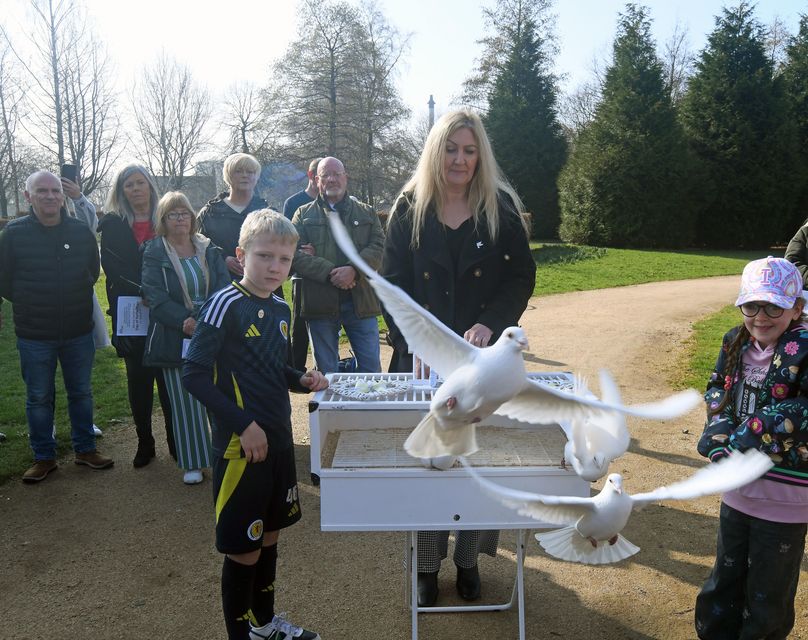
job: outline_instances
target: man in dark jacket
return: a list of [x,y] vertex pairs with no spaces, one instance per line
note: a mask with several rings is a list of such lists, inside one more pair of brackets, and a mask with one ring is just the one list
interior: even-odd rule
[[35,464],[23,474],[23,482],[39,482],[56,468],[56,442],[53,428],[56,362],[60,362],[67,394],[75,463],[95,469],[104,469],[113,466],[113,460],[98,454],[93,429],[93,400],[91,386],[91,374],[95,349],[93,337],[93,286],[98,278],[100,269],[98,249],[94,235],[84,223],[68,216],[63,208],[64,196],[60,179],[48,171],[37,171],[26,180],[25,196],[31,206],[31,215],[10,222],[0,235],[0,296],[11,301],[22,375],[26,385],[26,412]]
[[384,240],[384,234],[378,217],[371,207],[350,197],[347,192],[347,176],[343,164],[336,158],[326,157],[319,164],[317,169],[319,196],[312,202],[299,208],[292,220],[300,236],[299,249],[312,244],[312,253],[298,250],[291,269],[303,278],[301,296],[301,317],[307,321],[317,368],[324,373],[337,372],[339,358],[338,334],[341,328],[345,329],[357,362],[357,372],[380,372],[380,355],[378,326],[376,316],[380,314],[379,303],[367,279],[351,265],[338,247],[328,224],[327,215],[339,215],[360,255],[374,268],[380,267]]
[[[301,306],[300,299],[302,283],[301,277],[292,272],[292,322],[290,336],[290,347],[291,363],[296,369],[305,370],[309,347],[308,328],[306,322],[300,315]],[[317,157],[310,162],[307,173],[308,182],[306,188],[292,195],[284,202],[283,211],[284,216],[291,220],[298,208],[313,201],[319,193],[317,183],[317,168],[322,158]],[[312,254],[313,250],[312,245],[307,245],[300,249]]]

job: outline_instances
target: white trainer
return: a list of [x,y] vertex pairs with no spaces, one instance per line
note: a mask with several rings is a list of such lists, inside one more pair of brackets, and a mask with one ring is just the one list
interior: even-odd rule
[[294,639],[303,640],[321,640],[319,634],[306,630],[299,626],[293,624],[286,619],[286,613],[282,613],[274,616],[273,620],[269,623],[261,627],[253,627],[251,624],[250,635],[250,640],[290,640]]
[[101,437],[103,436],[103,432],[102,431],[97,425],[93,424],[93,431],[95,436],[97,437]]
[[196,469],[186,471],[183,477],[183,482],[188,485],[200,484],[203,480],[203,475],[201,470]]

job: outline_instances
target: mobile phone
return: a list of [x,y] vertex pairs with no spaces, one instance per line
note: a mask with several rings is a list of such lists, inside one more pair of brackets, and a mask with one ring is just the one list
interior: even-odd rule
[[77,165],[73,164],[62,164],[61,169],[60,176],[68,179],[77,184],[78,184],[78,169]]

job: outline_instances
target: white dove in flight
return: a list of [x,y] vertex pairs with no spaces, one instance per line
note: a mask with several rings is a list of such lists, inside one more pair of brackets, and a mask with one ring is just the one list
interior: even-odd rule
[[626,525],[633,510],[659,500],[685,500],[736,489],[762,476],[774,464],[768,456],[756,450],[749,450],[744,453],[734,453],[715,463],[708,464],[683,481],[645,493],[631,495],[624,491],[622,475],[614,473],[609,475],[603,488],[596,496],[588,497],[543,495],[509,488],[487,480],[471,467],[464,457],[460,461],[485,491],[521,514],[546,523],[567,525],[559,529],[536,534],[536,538],[548,554],[563,560],[588,564],[605,564],[617,562],[638,553],[639,548],[619,534]]
[[[569,463],[580,477],[590,482],[594,482],[606,475],[610,462],[627,452],[630,439],[624,414],[617,412],[597,412],[578,416],[572,419],[568,428],[562,424],[568,439],[564,451],[564,463]],[[611,375],[605,370],[600,371],[601,399],[605,404],[620,406],[622,402],[619,390]],[[590,393],[582,379],[576,377],[573,394],[580,396],[585,396]]]
[[669,419],[681,415],[701,402],[701,395],[691,389],[653,404],[628,406],[601,402],[595,398],[576,396],[527,377],[521,352],[529,347],[523,329],[516,327],[505,328],[497,342],[487,348],[478,348],[464,340],[417,303],[404,291],[381,277],[361,258],[338,216],[327,215],[336,243],[353,266],[363,273],[413,351],[445,380],[432,397],[429,412],[409,436],[403,448],[416,458],[434,458],[446,455],[468,455],[477,450],[475,424],[495,413],[523,422],[535,424],[551,424],[602,411],[616,411],[644,418]]

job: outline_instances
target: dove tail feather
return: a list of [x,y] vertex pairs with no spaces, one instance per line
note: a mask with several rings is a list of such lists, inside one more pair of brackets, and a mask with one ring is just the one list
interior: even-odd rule
[[586,564],[609,564],[618,562],[636,554],[641,549],[627,540],[623,536],[618,534],[618,538],[615,544],[611,545],[607,542],[599,542],[596,548],[585,538],[579,534],[574,525],[535,534],[535,538],[548,554],[562,560]]
[[447,455],[460,456],[470,455],[478,450],[475,426],[470,424],[450,429],[440,428],[440,424],[434,414],[430,412],[425,416],[408,437],[404,444],[405,451],[410,455],[417,458],[434,458]]

